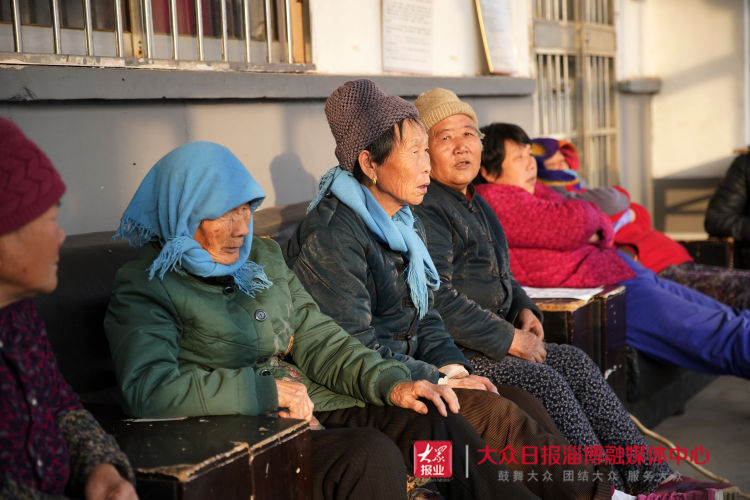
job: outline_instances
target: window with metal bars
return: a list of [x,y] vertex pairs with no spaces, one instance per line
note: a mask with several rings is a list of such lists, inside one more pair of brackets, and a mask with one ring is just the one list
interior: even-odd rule
[[0,63],[50,64],[201,69],[226,69],[256,71],[303,71],[311,69],[308,1],[300,0],[0,0]]
[[535,0],[533,49],[537,83],[536,100],[536,127],[539,135],[568,140],[575,144],[581,157],[581,175],[593,186],[618,184],[619,176],[617,157],[617,102],[615,96],[615,36],[613,0]]

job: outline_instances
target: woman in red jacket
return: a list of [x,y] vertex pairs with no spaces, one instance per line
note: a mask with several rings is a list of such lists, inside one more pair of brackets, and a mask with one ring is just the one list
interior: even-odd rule
[[628,192],[618,186],[587,189],[585,183],[578,175],[579,159],[574,145],[568,142],[550,138],[537,138],[532,140],[532,153],[536,159],[538,180],[568,198],[578,198],[593,202],[611,219],[615,233],[614,246],[631,256],[642,265],[662,277],[692,288],[730,306],[742,309],[750,308],[750,270],[698,264],[694,262],[684,247],[653,227],[650,215],[644,207],[631,201]]
[[512,271],[518,281],[527,286],[550,287],[589,287],[616,284],[626,285],[626,336],[629,344],[656,359],[707,373],[728,373],[750,379],[750,311],[733,309],[696,291],[660,277],[614,248],[612,223],[593,203],[578,199],[567,199],[549,187],[537,182],[537,165],[531,153],[531,141],[524,131],[515,125],[495,124],[482,128],[485,137],[481,168],[476,189],[494,209],[504,228],[510,249]]

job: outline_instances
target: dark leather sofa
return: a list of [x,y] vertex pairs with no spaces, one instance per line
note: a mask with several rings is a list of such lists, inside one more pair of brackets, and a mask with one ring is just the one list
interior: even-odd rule
[[310,447],[308,424],[304,421],[267,416],[256,417],[236,415],[197,417],[176,421],[140,422],[124,421],[113,363],[103,328],[103,322],[116,270],[137,253],[124,241],[112,241],[110,231],[69,236],[61,248],[57,289],[52,293],[35,297],[35,301],[46,328],[61,372],[107,431],[114,435],[136,470],[138,495],[143,499],[254,498],[311,498]]
[[61,371],[85,404],[93,406],[110,406],[119,407],[119,392],[117,388],[113,363],[102,325],[115,273],[123,264],[134,257],[136,251],[124,241],[112,241],[110,231],[69,236],[61,248],[58,272],[58,287],[53,293],[38,296],[34,299],[41,316],[46,323],[47,331]]

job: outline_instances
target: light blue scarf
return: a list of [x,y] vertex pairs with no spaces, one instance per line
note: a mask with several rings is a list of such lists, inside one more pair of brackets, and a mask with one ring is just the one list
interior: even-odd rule
[[122,216],[120,224],[114,237],[127,239],[131,245],[139,248],[155,238],[163,247],[148,269],[150,279],[157,275],[161,280],[168,271],[187,272],[201,277],[232,276],[240,290],[251,297],[272,285],[261,266],[248,259],[252,242],[252,219],[249,225],[250,232],[245,238],[237,261],[230,265],[219,264],[194,240],[194,235],[203,219],[215,219],[244,203],[250,203],[253,213],[266,197],[263,190],[239,160],[225,147],[209,142],[192,142],[179,147],[166,155],[154,165],[143,180]]
[[328,171],[321,179],[319,192],[307,209],[308,214],[329,191],[359,216],[371,232],[382,242],[387,244],[391,250],[399,252],[408,260],[407,277],[411,298],[417,309],[420,319],[424,316],[428,309],[428,287],[436,291],[440,285],[439,277],[432,260],[422,240],[413,228],[414,217],[408,205],[403,207],[390,218],[367,188],[360,184],[351,173],[337,166]]

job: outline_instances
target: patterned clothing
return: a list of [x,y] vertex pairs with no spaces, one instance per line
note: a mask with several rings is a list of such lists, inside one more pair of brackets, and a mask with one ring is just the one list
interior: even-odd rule
[[[537,182],[533,196],[518,186],[498,184],[481,184],[476,186],[476,192],[482,196],[493,209],[503,227],[510,251],[510,263],[512,272],[518,282],[525,286],[544,287],[567,287],[580,288],[611,285],[633,277],[633,273],[618,255],[614,247],[614,234],[612,224],[608,217],[592,203],[579,199],[567,199],[547,186]],[[588,242],[594,234],[598,235],[597,244]]]
[[[627,411],[603,378],[594,362],[579,349],[573,346],[546,343],[547,356],[544,364],[531,362],[512,356],[506,356],[498,362],[479,354],[470,358],[477,374],[485,376],[499,384],[507,384],[524,389],[539,399],[560,430],[574,446],[611,446],[625,450],[631,447],[644,446],[647,451],[649,445],[630,419]],[[614,487],[633,494],[651,491],[672,472],[667,464],[622,465],[612,468]]]
[[658,273],[660,277],[671,280],[698,291],[732,307],[740,309],[750,309],[750,270],[729,268],[698,264],[689,262],[670,266]]
[[133,477],[127,458],[119,450],[113,438],[104,432],[90,413],[84,410],[77,396],[58,370],[45,329],[31,300],[27,299],[12,304],[0,310],[0,423],[0,497],[12,497],[11,492],[36,490],[48,494],[62,494],[69,480],[81,487],[92,469],[100,463],[113,463],[125,478]]

